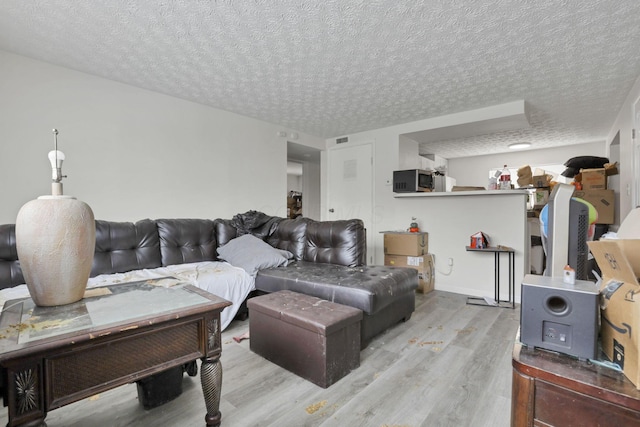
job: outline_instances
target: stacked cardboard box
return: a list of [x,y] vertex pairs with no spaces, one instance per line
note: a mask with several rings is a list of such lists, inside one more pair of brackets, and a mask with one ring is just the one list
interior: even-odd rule
[[434,289],[434,279],[435,273],[433,256],[428,253],[428,233],[424,232],[412,233],[414,232],[384,232],[384,251],[385,257],[384,264],[390,266],[415,268],[418,272],[419,284],[418,290],[424,293],[428,293]]
[[588,242],[589,248],[602,272],[603,279],[600,287],[601,309],[601,331],[602,349],[609,359],[620,366],[624,373],[639,390],[640,388],[640,327],[640,283],[638,279],[640,275],[640,209],[636,209],[629,214],[618,230],[618,239],[613,239]]
[[529,193],[528,209],[540,209],[547,204],[550,192],[550,183],[552,176],[544,172],[544,170],[536,169],[535,173],[531,179],[531,185],[535,188]]
[[529,204],[529,209],[543,208],[547,204],[549,196],[549,188],[536,188],[530,193]]
[[536,188],[545,189],[549,189],[552,176],[547,174],[542,170],[536,169],[536,174],[532,178],[532,186]]
[[581,190],[577,190],[574,194],[574,196],[585,200],[593,205],[598,213],[598,217],[597,224],[613,224],[615,220],[615,212],[614,208],[615,202],[615,195],[614,190],[608,189],[608,176],[618,174],[616,164],[604,168],[586,169],[582,169],[579,175],[575,177],[576,182],[580,182]]
[[637,326],[640,321],[640,298],[638,294],[640,287],[637,278],[640,273],[640,260],[638,256],[640,252],[640,240],[617,240],[613,239],[588,242],[589,248],[603,274],[603,282],[601,288],[601,329],[602,349],[609,359],[620,366],[627,377],[640,389],[640,333]]
[[597,224],[613,224],[615,219],[614,217],[615,211],[614,207],[615,203],[615,195],[614,190],[606,189],[600,189],[596,190],[576,190],[574,193],[574,197],[580,198],[592,204],[598,213],[598,217]]
[[580,181],[582,184],[582,190],[602,190],[607,189],[607,178],[604,168],[595,168],[593,169],[582,169],[580,172]]

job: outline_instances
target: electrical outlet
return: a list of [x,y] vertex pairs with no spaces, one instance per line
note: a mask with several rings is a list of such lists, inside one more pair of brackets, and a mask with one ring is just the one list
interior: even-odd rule
[[453,258],[448,258],[448,264],[449,266],[453,266]]

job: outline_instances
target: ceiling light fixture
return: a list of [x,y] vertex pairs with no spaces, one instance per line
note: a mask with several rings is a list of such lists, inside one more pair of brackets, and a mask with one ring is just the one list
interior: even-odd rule
[[508,148],[513,150],[517,150],[521,149],[528,148],[531,146],[531,143],[525,142],[521,142],[519,143],[515,143],[508,145]]

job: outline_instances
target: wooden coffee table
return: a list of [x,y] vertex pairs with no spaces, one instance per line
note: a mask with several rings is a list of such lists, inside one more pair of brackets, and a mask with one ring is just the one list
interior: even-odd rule
[[39,423],[44,421],[48,411],[124,384],[130,383],[159,372],[201,358],[201,380],[207,412],[205,419],[207,426],[220,426],[221,416],[219,409],[222,375],[222,368],[219,360],[221,352],[220,313],[230,302],[172,278],[163,278],[88,289],[84,299],[76,303],[54,307],[37,307],[30,298],[7,301],[0,317],[0,363],[5,404],[8,408],[8,426]]

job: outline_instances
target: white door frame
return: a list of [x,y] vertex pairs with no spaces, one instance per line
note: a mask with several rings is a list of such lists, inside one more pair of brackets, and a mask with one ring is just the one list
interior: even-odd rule
[[633,176],[632,183],[633,193],[631,202],[632,204],[631,208],[634,209],[640,206],[640,137],[638,134],[640,130],[640,98],[638,98],[634,104],[632,126],[632,148],[633,162],[632,160]]

